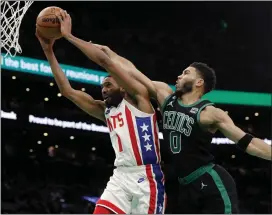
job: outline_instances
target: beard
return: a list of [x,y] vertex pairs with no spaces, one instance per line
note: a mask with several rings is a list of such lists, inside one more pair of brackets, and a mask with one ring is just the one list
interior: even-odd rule
[[119,92],[116,92],[114,93],[106,99],[105,103],[108,108],[112,106],[116,107],[120,104],[124,97],[123,93]]
[[187,93],[192,92],[193,86],[193,82],[188,82],[184,83],[183,87],[179,89],[176,90],[175,93],[176,96],[179,97]]

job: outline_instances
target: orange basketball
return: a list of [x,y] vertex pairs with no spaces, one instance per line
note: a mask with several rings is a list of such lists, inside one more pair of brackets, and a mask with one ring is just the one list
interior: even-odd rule
[[49,7],[48,7],[42,10],[39,14],[36,21],[37,27],[37,29],[41,35],[42,36],[45,38],[50,39],[58,39],[62,37],[60,30],[60,23],[57,17],[58,16],[60,16],[60,10],[62,10],[61,8],[53,6]]

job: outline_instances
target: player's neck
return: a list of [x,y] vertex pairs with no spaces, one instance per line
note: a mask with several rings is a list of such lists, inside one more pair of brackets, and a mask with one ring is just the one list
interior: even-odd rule
[[180,99],[184,105],[190,105],[196,103],[201,97],[201,93],[200,93],[196,91],[192,91],[192,92],[187,93],[181,96]]
[[129,96],[130,95],[126,95],[125,94],[124,99],[132,105],[137,108],[137,104],[134,99]]

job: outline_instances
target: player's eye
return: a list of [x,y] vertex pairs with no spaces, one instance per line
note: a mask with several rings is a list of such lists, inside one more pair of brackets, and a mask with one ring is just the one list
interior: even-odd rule
[[108,87],[111,86],[111,83],[107,82],[103,84],[104,87]]

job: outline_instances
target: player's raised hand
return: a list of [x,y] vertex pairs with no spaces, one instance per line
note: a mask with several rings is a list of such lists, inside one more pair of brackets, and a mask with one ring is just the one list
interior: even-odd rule
[[53,47],[55,40],[56,39],[47,39],[43,37],[40,35],[38,30],[36,28],[36,32],[35,34],[39,41],[41,45],[43,50],[46,51],[53,51]]
[[60,12],[60,16],[58,16],[59,22],[60,20],[61,28],[61,32],[62,36],[66,38],[67,37],[70,35],[71,35],[72,23],[72,21],[70,15],[65,11],[61,10]]

